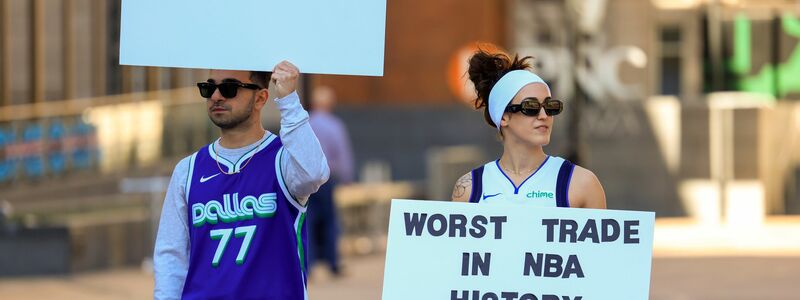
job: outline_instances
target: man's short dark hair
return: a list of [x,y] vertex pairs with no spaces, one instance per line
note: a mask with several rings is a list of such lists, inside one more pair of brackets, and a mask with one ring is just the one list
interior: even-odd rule
[[272,73],[271,72],[259,71],[251,71],[250,74],[250,80],[252,81],[263,88],[268,88]]

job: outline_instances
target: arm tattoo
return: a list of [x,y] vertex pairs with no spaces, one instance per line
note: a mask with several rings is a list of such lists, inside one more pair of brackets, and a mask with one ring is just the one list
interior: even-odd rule
[[453,198],[461,198],[465,193],[467,186],[471,185],[472,180],[471,175],[472,174],[466,174],[460,178],[459,179],[456,183],[453,192]]

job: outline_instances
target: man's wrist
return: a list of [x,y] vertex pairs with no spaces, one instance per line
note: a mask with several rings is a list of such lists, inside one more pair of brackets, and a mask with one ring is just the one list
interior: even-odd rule
[[296,123],[308,118],[308,114],[303,108],[299,96],[296,91],[282,98],[275,99],[277,106],[281,116],[281,124],[291,124]]
[[279,96],[273,100],[279,103],[279,104],[282,102],[288,102],[294,100],[295,100],[299,102],[299,96],[296,90],[282,97]]

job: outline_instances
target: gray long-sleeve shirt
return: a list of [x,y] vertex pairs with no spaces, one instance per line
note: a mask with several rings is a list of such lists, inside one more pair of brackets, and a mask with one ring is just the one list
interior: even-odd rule
[[[154,251],[155,299],[180,299],[184,283],[189,267],[189,222],[185,188],[188,175],[190,157],[186,157],[177,164],[173,172],[167,191],[163,207]],[[284,180],[290,193],[303,204],[308,200],[309,195],[317,191],[319,187],[327,181],[330,171],[319,142],[308,122],[309,115],[302,107],[296,92],[283,98],[275,100],[281,115],[281,124],[280,135],[286,155],[281,158],[281,168],[286,171]],[[226,149],[219,144],[219,140],[214,142],[218,155],[232,161],[236,161],[243,155],[269,136],[266,132],[262,139],[250,145],[235,149]]]

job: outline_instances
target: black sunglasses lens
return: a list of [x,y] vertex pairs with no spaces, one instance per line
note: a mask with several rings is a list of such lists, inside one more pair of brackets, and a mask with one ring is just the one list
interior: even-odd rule
[[197,84],[201,97],[206,98],[211,98],[211,97],[216,89],[216,86],[210,83],[202,82]]
[[531,100],[526,100],[521,103],[521,111],[524,115],[531,116],[537,116],[539,113],[541,107],[540,103],[537,100],[533,99]]
[[221,95],[225,98],[232,98],[236,97],[237,91],[239,87],[239,85],[235,83],[222,83],[218,85],[220,90]]
[[558,100],[550,99],[551,100],[547,100],[544,104],[545,112],[548,116],[553,116],[557,115],[561,113],[563,109],[563,104],[562,102]]
[[540,108],[523,108],[521,111],[524,115],[529,116],[538,116]]

